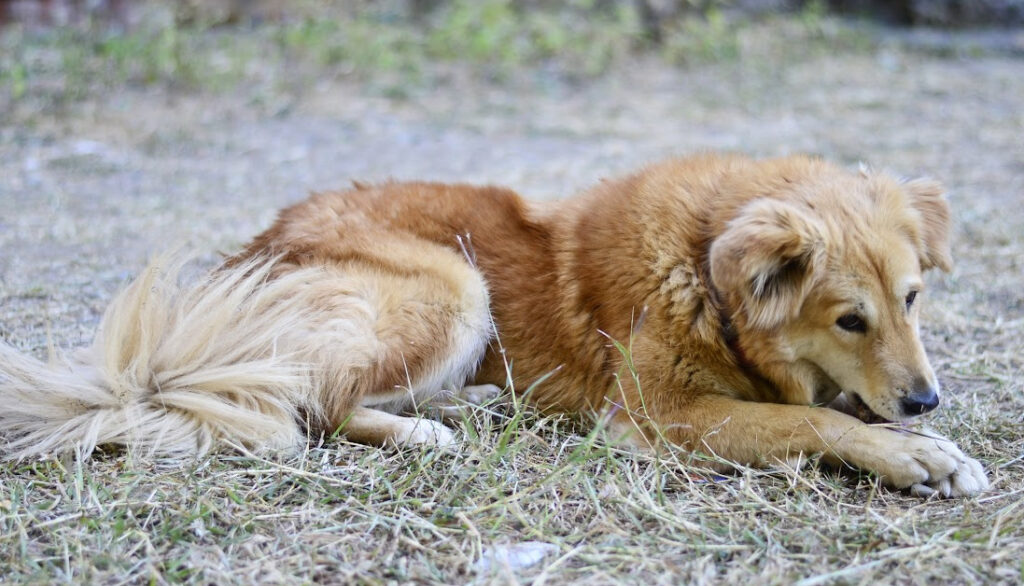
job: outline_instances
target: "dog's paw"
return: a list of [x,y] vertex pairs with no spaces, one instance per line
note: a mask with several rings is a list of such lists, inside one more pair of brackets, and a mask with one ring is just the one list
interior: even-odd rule
[[936,493],[946,497],[959,497],[976,495],[988,488],[988,480],[982,467],[978,461],[968,457],[952,442],[940,436],[912,432],[873,428],[873,432],[881,436],[882,442],[873,448],[882,450],[866,458],[863,467],[876,473],[886,485],[899,489],[908,489],[913,495],[930,496]]
[[499,397],[503,391],[500,387],[492,384],[484,384],[482,385],[474,385],[466,386],[456,393],[456,396],[469,403],[475,405],[482,405],[491,401]]
[[457,426],[466,415],[468,406],[481,406],[492,402],[503,394],[503,390],[499,387],[489,384],[467,386],[456,391],[448,393],[440,399],[434,401],[426,407],[426,413],[441,417],[442,421],[448,425]]
[[422,445],[442,447],[448,447],[456,444],[457,440],[455,433],[449,428],[439,422],[430,419],[418,418],[407,418],[408,422],[403,422],[402,426],[391,438],[394,444],[401,446],[415,446]]
[[976,495],[986,490],[990,485],[981,463],[972,458],[964,456],[963,460],[955,471],[947,477],[936,482],[934,481],[909,486],[910,493],[916,496],[927,497],[937,494],[947,498],[964,497]]

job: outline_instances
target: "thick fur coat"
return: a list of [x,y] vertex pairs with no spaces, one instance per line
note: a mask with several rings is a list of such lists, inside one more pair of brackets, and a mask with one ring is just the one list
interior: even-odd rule
[[0,344],[0,424],[9,458],[116,442],[171,455],[195,454],[225,440],[261,450],[294,447],[309,433],[341,431],[352,440],[369,443],[454,443],[454,432],[436,421],[406,416],[414,407],[443,399],[453,391],[500,387],[521,392],[539,380],[527,399],[542,409],[585,414],[606,425],[613,440],[646,447],[666,441],[744,464],[769,464],[811,454],[874,472],[890,486],[951,495],[974,495],[988,486],[982,467],[948,440],[894,425],[935,408],[940,390],[917,333],[923,270],[950,268],[949,211],[940,186],[928,180],[904,181],[865,171],[855,174],[807,156],[758,161],[739,156],[707,155],[666,161],[559,202],[530,203],[508,189],[428,183],[391,183],[317,194],[282,211],[276,223],[198,285],[179,287],[174,269],[156,261],[111,304],[93,347],[53,369]]

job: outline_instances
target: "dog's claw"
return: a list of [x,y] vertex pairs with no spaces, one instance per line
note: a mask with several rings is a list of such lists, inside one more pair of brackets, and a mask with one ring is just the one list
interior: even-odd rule
[[908,490],[911,495],[919,497],[926,498],[931,496],[935,493],[934,489],[924,484],[915,484],[910,486]]

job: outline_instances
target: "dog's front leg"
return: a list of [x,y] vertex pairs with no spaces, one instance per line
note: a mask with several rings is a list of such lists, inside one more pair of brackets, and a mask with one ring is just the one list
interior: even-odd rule
[[946,496],[967,496],[979,493],[988,487],[988,481],[979,462],[964,455],[955,444],[944,438],[876,425],[868,425],[851,416],[828,408],[743,401],[719,395],[702,397],[690,403],[670,420],[657,421],[666,439],[694,450],[704,450],[731,461],[752,465],[791,460],[801,455],[821,454],[830,463],[850,465],[877,474],[886,485],[900,489],[909,488],[920,495],[938,491]]

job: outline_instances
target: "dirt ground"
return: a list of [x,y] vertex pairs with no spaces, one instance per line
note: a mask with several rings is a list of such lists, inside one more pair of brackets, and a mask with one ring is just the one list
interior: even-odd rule
[[[667,156],[713,149],[767,156],[798,152],[815,153],[853,167],[862,162],[908,176],[930,175],[946,184],[956,219],[953,274],[932,276],[923,322],[924,336],[946,390],[945,408],[933,418],[937,427],[959,439],[966,452],[986,461],[994,489],[969,508],[971,516],[993,531],[953,554],[969,560],[971,571],[949,566],[956,582],[1012,582],[1021,578],[1024,535],[1019,505],[1024,486],[1024,294],[1024,58],[999,54],[953,57],[902,49],[884,42],[864,53],[809,57],[790,63],[729,62],[678,68],[641,57],[591,81],[565,81],[536,71],[499,83],[484,82],[453,67],[433,83],[388,98],[371,82],[311,79],[301,91],[285,88],[246,92],[183,92],[154,87],[117,87],[52,110],[28,96],[0,119],[0,335],[6,342],[43,357],[50,339],[59,349],[87,344],[109,298],[155,254],[173,248],[194,252],[205,266],[242,244],[273,220],[275,210],[317,189],[346,186],[351,180],[422,179],[502,184],[537,198],[562,198],[595,182]],[[822,581],[927,580],[929,573],[911,575],[867,549],[857,560],[882,559],[879,564],[844,575],[842,560],[820,570],[841,572]],[[759,562],[750,561],[749,581],[772,582],[806,577],[810,569],[797,564],[774,578],[756,574]],[[34,481],[12,468],[0,474],[2,490],[31,490]],[[4,562],[18,576],[58,576],[15,556]],[[647,571],[603,574],[609,581],[655,576],[665,582],[664,566],[645,566]],[[613,567],[613,557],[570,558],[561,567]],[[962,505],[944,505],[929,514],[962,520]],[[465,581],[465,575],[438,572],[421,581]],[[316,580],[316,575],[288,569],[281,579]],[[418,574],[371,574],[381,581],[412,579]],[[723,577],[726,573],[690,568],[688,576]],[[1,512],[15,497],[0,495]],[[562,542],[563,555],[576,551]]]
[[943,284],[978,286],[983,303],[965,309],[1011,320],[1019,310],[1014,247],[1020,243],[1024,174],[1024,60],[1004,57],[947,60],[883,50],[876,54],[821,58],[795,64],[753,68],[729,63],[682,71],[651,62],[638,62],[592,82],[570,84],[547,80],[521,80],[511,86],[481,84],[454,74],[448,85],[417,89],[412,96],[391,100],[358,83],[314,83],[302,96],[184,95],[153,89],[117,89],[54,114],[44,110],[13,116],[0,129],[0,195],[3,199],[0,270],[6,330],[10,339],[39,348],[45,320],[51,321],[58,346],[82,341],[89,328],[61,328],[62,321],[93,320],[109,295],[153,253],[178,246],[202,254],[233,249],[270,222],[276,209],[317,189],[343,187],[351,181],[415,178],[502,184],[537,198],[562,198],[601,179],[667,156],[706,150],[733,150],[765,156],[808,151],[852,166],[862,162],[909,176],[928,175],[944,181],[957,214],[957,272]]

